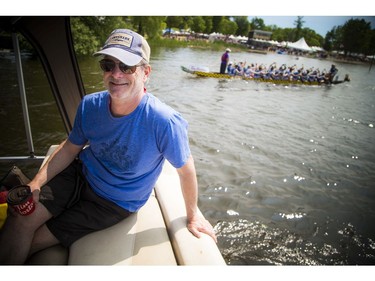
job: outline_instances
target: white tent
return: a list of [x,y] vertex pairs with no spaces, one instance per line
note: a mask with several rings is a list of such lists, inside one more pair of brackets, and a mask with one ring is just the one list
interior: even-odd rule
[[305,41],[304,36],[297,41],[292,43],[288,43],[287,47],[290,48],[291,48],[304,51],[313,51],[307,44]]
[[322,52],[326,51],[322,48],[317,46],[313,46],[311,47],[312,51],[317,52]]
[[225,37],[226,36],[220,33],[212,32],[214,33],[209,34],[209,39],[210,41],[223,40]]

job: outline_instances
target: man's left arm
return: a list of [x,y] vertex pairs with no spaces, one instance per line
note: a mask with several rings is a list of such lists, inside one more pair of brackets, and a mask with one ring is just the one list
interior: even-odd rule
[[186,208],[187,218],[187,226],[190,232],[200,239],[201,233],[205,233],[214,239],[215,242],[217,242],[216,236],[212,226],[201,214],[198,210],[197,201],[198,203],[198,185],[196,175],[195,167],[193,157],[190,155],[189,159],[185,165],[177,170],[180,180],[181,186]]

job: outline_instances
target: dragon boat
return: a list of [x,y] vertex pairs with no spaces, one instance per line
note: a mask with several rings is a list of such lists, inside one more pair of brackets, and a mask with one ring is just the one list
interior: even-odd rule
[[222,79],[238,79],[259,82],[263,82],[275,84],[290,85],[290,84],[295,85],[304,85],[315,86],[335,84],[339,84],[345,82],[349,82],[350,80],[349,76],[350,75],[346,74],[344,80],[339,80],[337,79],[331,82],[327,80],[323,82],[316,81],[300,80],[293,79],[282,77],[272,78],[250,77],[239,75],[222,74],[217,72],[210,72],[207,67],[189,67],[181,66],[181,68],[184,72],[195,75],[198,77],[204,77]]

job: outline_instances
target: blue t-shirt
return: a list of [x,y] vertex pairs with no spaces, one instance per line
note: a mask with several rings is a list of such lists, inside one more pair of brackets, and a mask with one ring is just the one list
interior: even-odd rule
[[78,107],[73,129],[69,136],[69,140],[74,144],[79,145],[90,144],[79,154],[83,164],[83,171],[90,185],[97,194],[132,212],[136,211],[145,204],[151,193],[157,179],[161,172],[165,158],[176,168],[182,167],[186,162],[190,154],[187,130],[189,123],[176,111],[162,102],[150,93],[146,93],[138,106],[131,114],[121,117],[114,117],[110,111],[110,97],[107,91],[86,95]]

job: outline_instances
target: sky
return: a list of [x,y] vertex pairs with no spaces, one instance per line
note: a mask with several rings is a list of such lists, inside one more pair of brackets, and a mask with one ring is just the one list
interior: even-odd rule
[[[374,11],[374,16],[307,16],[299,15],[303,17],[303,28],[307,27],[313,30],[317,33],[324,37],[327,32],[331,31],[334,26],[341,26],[345,24],[348,20],[353,19],[363,19],[367,22],[371,22],[371,28],[374,29],[375,27],[375,9]],[[294,23],[297,19],[297,16],[264,16],[260,15],[256,17],[264,19],[264,25],[276,25],[282,28],[296,28]],[[249,16],[249,22],[255,17],[254,16]]]

